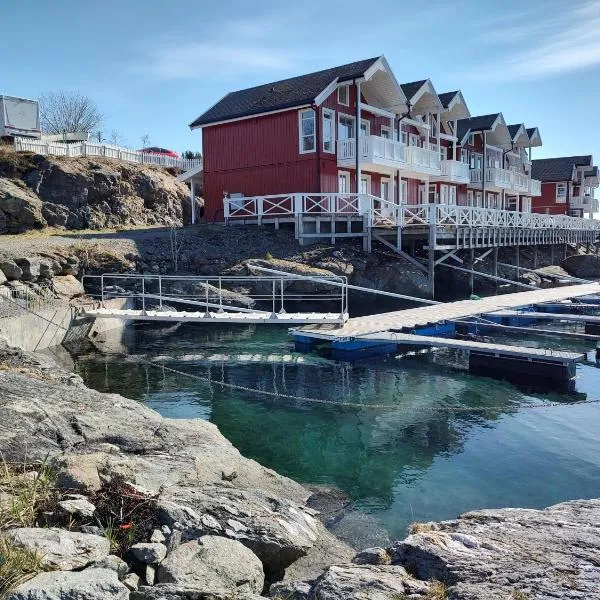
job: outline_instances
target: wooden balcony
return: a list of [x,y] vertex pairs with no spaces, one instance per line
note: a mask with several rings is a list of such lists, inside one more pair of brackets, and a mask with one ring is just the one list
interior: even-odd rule
[[[537,196],[541,195],[541,181],[531,179],[528,175],[504,169],[494,168],[485,168],[485,186],[487,191],[494,191],[499,192],[503,190],[524,195]],[[477,189],[481,188],[482,169],[471,169],[469,186]]]
[[569,204],[571,209],[583,209],[583,213],[591,213],[598,212],[598,200],[589,195],[584,195],[582,196],[573,196],[571,199]]
[[[370,170],[387,174],[394,170],[398,169],[404,172],[404,176],[408,177],[412,176],[419,177],[426,175],[440,175],[440,157],[439,152],[415,146],[409,146],[397,141],[373,135],[368,135],[360,137],[359,144],[359,155],[361,167]],[[339,167],[354,168],[356,159],[356,139],[337,140],[337,159]]]
[[470,182],[470,173],[469,164],[464,162],[452,160],[441,160],[440,170],[442,174],[438,177],[432,177],[432,181],[452,182],[453,183],[465,184]]

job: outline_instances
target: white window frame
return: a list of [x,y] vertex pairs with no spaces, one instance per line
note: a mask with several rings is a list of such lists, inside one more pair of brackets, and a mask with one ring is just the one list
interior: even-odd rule
[[448,149],[446,146],[440,145],[439,151],[440,153],[440,160],[442,161],[447,160],[448,154]]
[[418,194],[417,201],[419,205],[422,205],[426,203],[425,199],[426,201],[425,195],[426,197],[425,183],[421,182],[418,187]]
[[408,140],[408,145],[411,146],[418,147],[419,140],[419,136],[418,135],[413,133],[409,133]]
[[[436,203],[439,201],[439,197],[436,184],[429,183],[427,192],[427,202],[431,204],[432,203]],[[432,192],[433,194],[433,202],[432,199]]]
[[[380,137],[391,140],[392,138],[391,128],[389,126],[381,125],[380,132]],[[384,135],[384,131],[387,135],[387,137],[385,136]]]
[[[337,122],[337,138],[338,140],[342,139],[339,134],[340,126],[340,122],[342,118],[346,118],[351,120],[353,124],[353,130],[356,128],[356,117],[338,111]],[[356,132],[354,131],[353,132],[353,135],[344,139],[354,139]]]
[[[335,111],[331,109],[324,108],[322,116],[322,138],[323,152],[328,153],[334,154],[336,147],[336,133],[337,125]],[[326,148],[325,131],[325,116],[328,115],[330,120],[331,130],[331,148],[329,149]]]
[[[394,202],[394,194],[393,181],[391,177],[381,177],[380,184],[380,197],[385,200],[389,202]],[[381,192],[384,183],[388,184],[389,195],[388,199],[383,197]]]
[[460,152],[460,158],[461,162],[469,164],[469,161],[468,150],[464,149],[461,149]]
[[467,205],[470,206],[474,206],[474,194],[473,190],[469,190],[471,189],[467,190]]
[[365,133],[364,135],[366,136],[370,135],[370,121],[369,121],[365,119],[361,119],[361,126],[360,135],[363,136],[362,129],[363,125],[366,125],[365,129]]
[[[350,94],[349,89],[349,85],[342,85],[337,88],[337,100],[338,104],[345,106],[349,106],[349,98]],[[341,98],[340,92],[345,89],[345,100],[344,102]]]
[[403,145],[408,146],[409,139],[408,135],[409,136],[408,132],[404,130],[401,130],[401,138],[400,140]]
[[[363,173],[361,173],[361,180],[359,183],[360,187],[359,188],[359,193],[362,193],[371,194],[371,188],[372,190],[371,183],[371,175]],[[366,192],[362,192],[361,190],[362,186],[362,179],[366,180],[367,184],[367,188]]]
[[[567,183],[562,183],[558,182],[560,183],[556,183],[556,202],[559,203],[566,203],[567,193],[568,187]],[[560,188],[564,189],[564,193],[560,194],[559,191]]]
[[[348,171],[340,171],[342,170],[338,171],[338,183],[337,187],[338,189],[338,193],[349,194],[351,193],[351,181],[350,172]],[[344,178],[347,183],[346,186],[347,184],[348,191],[343,192],[339,189],[340,187],[339,183],[341,178]]]
[[400,190],[399,188],[400,197],[398,200],[398,204],[406,204],[408,203],[407,192],[407,181],[401,178],[400,183]]
[[[299,146],[299,153],[302,154],[312,153],[316,152],[317,144],[316,134],[317,128],[316,117],[317,117],[315,109],[309,108],[307,109],[303,109],[298,112],[299,126],[299,136],[298,140]],[[308,113],[312,114],[313,118],[313,134],[303,135],[303,115]],[[304,138],[308,138],[313,137],[313,148],[305,151],[303,143]]]

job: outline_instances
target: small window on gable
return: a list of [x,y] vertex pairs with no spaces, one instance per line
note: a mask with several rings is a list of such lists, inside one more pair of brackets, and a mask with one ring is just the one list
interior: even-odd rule
[[349,87],[348,85],[345,85],[338,87],[337,91],[338,97],[338,103],[342,105],[348,106],[349,104]]
[[307,109],[299,112],[299,152],[302,153],[314,152],[316,149],[316,112],[312,109]]

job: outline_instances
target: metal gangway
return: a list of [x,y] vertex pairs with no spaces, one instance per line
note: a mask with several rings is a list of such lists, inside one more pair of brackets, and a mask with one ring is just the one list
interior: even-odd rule
[[[189,276],[176,275],[107,273],[100,275],[85,275],[82,280],[88,296],[94,299],[93,304],[83,305],[81,309],[85,316],[97,318],[115,318],[131,321],[191,322],[216,323],[273,323],[293,325],[326,324],[341,326],[348,320],[348,283],[346,277],[333,275],[315,275],[307,276],[273,272],[259,275]],[[115,307],[115,299],[122,299],[121,307]]]

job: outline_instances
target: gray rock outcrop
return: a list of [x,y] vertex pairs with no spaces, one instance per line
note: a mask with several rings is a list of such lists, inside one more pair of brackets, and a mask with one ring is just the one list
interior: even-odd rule
[[130,549],[132,556],[138,561],[145,564],[156,564],[161,562],[166,557],[167,551],[167,547],[161,543],[138,543],[133,545]]
[[562,262],[561,267],[565,270],[572,276],[580,278],[588,278],[595,279],[600,278],[600,257],[596,255],[579,254],[568,257]]
[[96,568],[90,568],[79,572],[63,571],[47,572],[41,573],[18,587],[8,595],[8,600],[126,600],[130,597],[128,588],[119,581],[116,572],[112,570]]
[[66,571],[71,570],[81,569],[108,556],[110,552],[110,542],[106,538],[95,535],[64,530],[56,528],[20,528],[11,530],[8,533],[14,544],[36,553],[40,558],[42,564],[48,568]]
[[247,548],[239,542],[218,536],[204,536],[197,540],[191,541],[178,546],[161,564],[157,573],[159,583],[168,583],[187,588],[195,588],[205,593],[226,592],[260,593],[264,584],[264,575],[261,561]]
[[41,229],[47,224],[42,214],[42,200],[20,180],[4,179],[0,177],[0,233],[18,233],[33,229]]

